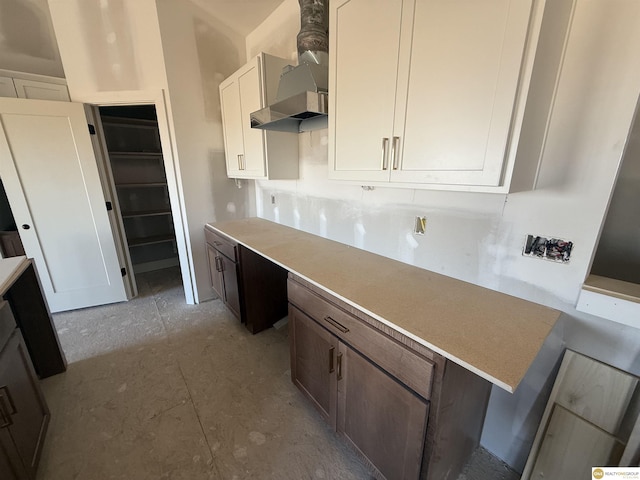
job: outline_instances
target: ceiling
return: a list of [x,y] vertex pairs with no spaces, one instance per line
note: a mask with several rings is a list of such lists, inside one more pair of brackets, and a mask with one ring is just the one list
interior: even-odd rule
[[204,9],[217,19],[242,35],[245,36],[252,31],[270,15],[284,0],[190,0],[195,4]]

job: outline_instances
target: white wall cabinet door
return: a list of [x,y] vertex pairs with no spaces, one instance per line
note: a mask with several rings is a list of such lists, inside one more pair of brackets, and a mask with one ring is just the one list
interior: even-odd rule
[[330,9],[330,37],[329,133],[329,178],[339,179],[373,181],[389,181],[389,158],[392,139],[399,65],[402,12],[403,0],[341,0],[332,3]]
[[401,142],[402,155],[391,175],[391,181],[446,184],[489,185],[496,186],[500,185],[505,160],[531,9],[531,0],[486,0],[475,2],[465,0],[431,1],[416,1],[405,118],[398,118],[396,130]]
[[49,306],[53,312],[92,306],[126,300],[124,286],[86,120],[82,104],[67,102],[0,98],[0,172],[27,256],[34,259]]
[[0,97],[10,97],[15,98],[17,97],[17,93],[14,85],[13,78],[9,77],[0,76]]
[[283,67],[290,63],[286,60],[263,53],[255,57],[220,84],[220,90],[227,172],[227,176],[231,178],[272,179],[291,179],[298,178],[298,140],[296,134],[252,129],[250,123],[250,114],[270,104],[275,101],[279,78]]
[[244,143],[244,153],[241,159],[242,175],[251,178],[266,177],[266,170],[265,145],[264,138],[266,133],[258,129],[252,129],[250,123],[250,114],[255,111],[260,109],[263,103],[261,100],[261,64],[256,57],[238,77],[238,85],[240,105],[240,122],[242,126],[242,131]]
[[228,177],[235,177],[241,174],[241,157],[244,153],[244,145],[243,134],[241,124],[241,112],[240,105],[239,90],[237,81],[231,81],[220,86],[221,104],[222,111],[227,173]]
[[528,37],[537,38],[530,28],[532,17],[532,0],[484,0],[473,2],[466,0],[393,0],[387,1],[342,0],[332,3],[330,15],[331,55],[330,82],[331,102],[329,166],[329,178],[391,183],[397,186],[431,187],[462,186],[497,187],[503,185],[503,171],[505,167]]
[[26,79],[14,78],[14,82],[18,97],[28,99],[50,100],[63,101],[70,101],[68,90],[66,85],[30,80]]

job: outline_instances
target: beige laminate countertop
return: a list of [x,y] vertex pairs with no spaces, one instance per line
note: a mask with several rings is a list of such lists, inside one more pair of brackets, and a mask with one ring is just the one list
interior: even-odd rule
[[206,227],[224,234],[250,249],[267,258],[458,364],[510,392],[514,392],[527,371],[561,313],[550,308],[423,269],[259,218],[246,219],[208,224]]
[[22,273],[28,267],[30,263],[26,256],[18,256],[16,257],[4,258],[0,259],[0,296],[4,295]]

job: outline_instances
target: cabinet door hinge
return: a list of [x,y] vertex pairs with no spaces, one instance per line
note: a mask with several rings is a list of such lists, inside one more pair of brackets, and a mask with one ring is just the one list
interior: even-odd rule
[[126,276],[127,275],[126,268],[122,267],[124,268],[121,268],[121,273],[122,277]]
[[89,133],[92,135],[95,135],[96,133],[95,126],[91,124],[88,124]]
[[106,202],[106,207],[107,211],[112,211],[113,209],[112,203],[109,201]]

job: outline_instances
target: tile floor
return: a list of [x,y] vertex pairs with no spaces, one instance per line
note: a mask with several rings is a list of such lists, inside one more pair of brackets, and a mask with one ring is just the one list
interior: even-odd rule
[[[53,415],[39,468],[38,480],[167,479],[177,480],[304,479],[371,479],[367,469],[354,453],[335,436],[290,381],[287,330],[270,329],[253,336],[216,300],[193,306],[185,304],[178,268],[138,275],[139,296],[130,302],[56,314],[54,319],[69,365],[66,373],[43,380],[43,389]],[[478,456],[477,463],[500,467],[501,476],[486,477],[487,468],[471,465],[459,480],[514,479],[519,478],[486,453]]]

